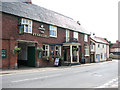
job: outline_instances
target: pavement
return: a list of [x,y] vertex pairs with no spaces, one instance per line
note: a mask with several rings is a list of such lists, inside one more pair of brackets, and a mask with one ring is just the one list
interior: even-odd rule
[[33,67],[23,67],[16,69],[7,69],[1,70],[0,75],[5,75],[12,74],[23,73],[36,72],[50,71],[62,69],[65,69],[71,67],[81,67],[93,65],[99,64],[103,64],[108,63],[113,61],[103,61],[105,62],[93,63],[89,63],[77,65],[68,66],[64,66],[54,67],[55,66],[51,67],[39,67],[41,68]]

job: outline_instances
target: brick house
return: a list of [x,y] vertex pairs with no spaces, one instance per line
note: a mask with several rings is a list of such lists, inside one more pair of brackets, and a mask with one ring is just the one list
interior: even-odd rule
[[71,18],[58,13],[30,3],[10,2],[3,2],[2,5],[2,9],[0,15],[2,15],[2,37],[0,40],[2,43],[1,56],[2,64],[0,68],[16,68],[22,66],[42,67],[47,66],[52,66],[54,65],[55,57],[63,57],[63,64],[65,63],[69,63],[73,64],[81,62],[82,58],[85,58],[87,64],[88,63],[90,62],[90,35],[79,23],[75,21]]
[[110,57],[116,59],[120,59],[120,41],[118,40],[117,39],[116,43],[113,44],[110,48]]

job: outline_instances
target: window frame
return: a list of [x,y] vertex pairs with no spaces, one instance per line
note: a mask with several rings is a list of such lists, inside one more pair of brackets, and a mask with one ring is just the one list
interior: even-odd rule
[[[61,56],[61,46],[57,45],[55,47],[55,55],[57,56]],[[60,55],[56,55],[56,51],[59,52]],[[56,50],[56,47],[58,47],[58,50]]]
[[[50,34],[49,32],[50,36],[50,37],[54,37],[57,38],[57,28],[56,26],[50,25],[49,28]],[[56,37],[55,35],[51,35],[51,31],[55,32],[53,31],[56,31]],[[51,26],[52,27],[56,28],[56,30],[53,29],[51,30]]]
[[88,42],[88,35],[86,33],[84,36],[84,41],[87,42]]
[[70,31],[68,30],[66,30],[66,42],[69,42],[70,38]]
[[[47,50],[47,55],[48,57],[49,55],[49,45],[47,45],[43,44],[44,47],[45,45],[45,51],[43,48],[43,52],[45,52],[45,54]],[[48,46],[48,49],[46,49],[46,46]],[[42,56],[46,56],[46,54],[44,55]]]
[[98,48],[100,48],[100,44],[98,44]]
[[74,38],[78,40],[78,32],[73,32],[73,38]]
[[104,45],[103,43],[103,47],[104,49]]
[[[86,45],[84,46],[85,56],[89,56],[90,55],[89,46],[90,45]],[[86,52],[87,52],[87,53],[86,54]]]
[[[32,22],[33,24],[32,20],[27,19],[23,18],[22,17],[21,23],[24,27],[24,33],[28,33],[32,34],[32,24],[33,26]],[[28,31],[27,32],[25,31],[26,27],[26,25],[28,29],[27,28]],[[31,31],[30,33],[29,29],[31,29]],[[23,21],[24,19],[24,23]],[[29,22],[26,22],[27,21]]]

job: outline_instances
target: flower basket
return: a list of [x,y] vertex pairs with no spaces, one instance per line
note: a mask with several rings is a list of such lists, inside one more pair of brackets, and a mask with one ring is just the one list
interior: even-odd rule
[[43,50],[42,46],[41,48],[37,48],[38,52],[42,52]]
[[14,48],[13,53],[16,54],[20,54],[21,48]]

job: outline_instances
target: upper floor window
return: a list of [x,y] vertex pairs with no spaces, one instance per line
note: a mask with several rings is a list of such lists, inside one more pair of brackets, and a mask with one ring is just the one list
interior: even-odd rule
[[27,33],[32,33],[32,20],[30,20],[22,18],[22,20],[21,24],[24,25],[24,32]]
[[103,47],[104,49],[104,44]]
[[50,25],[50,36],[53,37],[57,37],[57,27],[53,26]]
[[70,38],[70,34],[69,30],[66,30],[66,42],[69,42]]
[[93,49],[93,42],[91,42],[91,49]]
[[78,32],[73,32],[73,36],[75,40],[76,38],[78,41]]
[[88,36],[86,35],[84,35],[84,41],[87,42],[88,42]]
[[61,46],[56,46],[55,49],[56,56],[61,56]]
[[43,45],[43,56],[49,56],[49,45]]
[[100,44],[98,44],[98,49],[100,46]]

